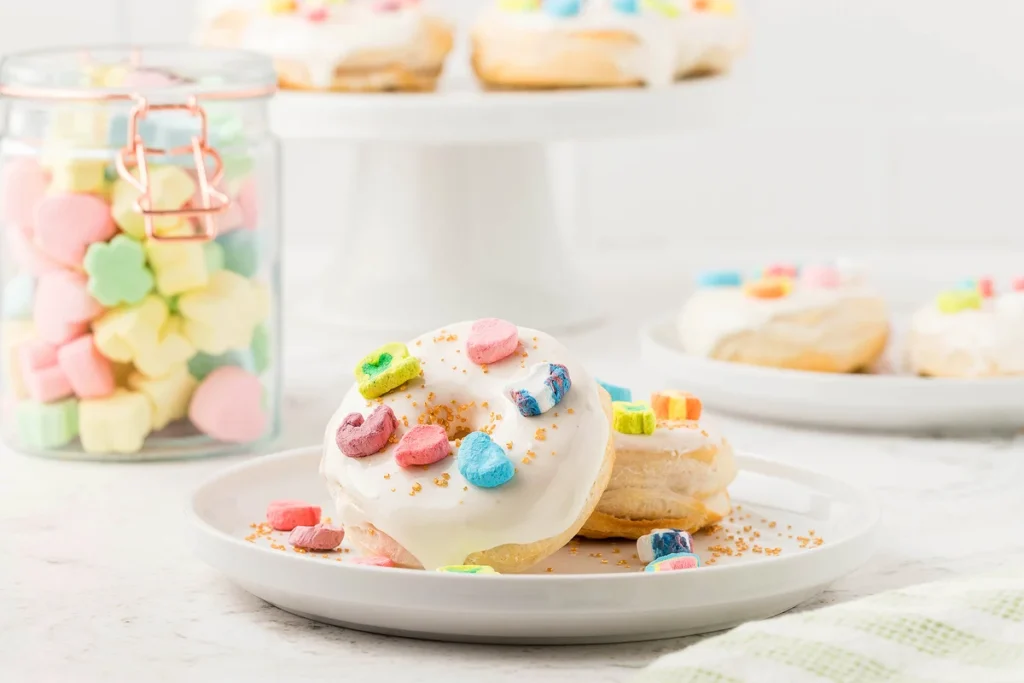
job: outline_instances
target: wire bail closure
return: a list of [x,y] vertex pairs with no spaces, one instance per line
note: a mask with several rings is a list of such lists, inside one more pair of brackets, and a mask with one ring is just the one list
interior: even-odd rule
[[[206,242],[215,238],[217,231],[215,216],[227,210],[232,200],[214,187],[222,180],[224,165],[220,154],[208,145],[208,125],[206,112],[199,104],[196,96],[191,96],[185,104],[150,104],[144,97],[135,97],[136,104],[131,110],[128,123],[128,139],[125,147],[118,152],[116,166],[119,176],[139,191],[140,195],[133,208],[144,216],[146,237],[158,242]],[[193,157],[200,194],[200,207],[188,206],[178,209],[155,209],[149,178],[148,156],[178,156],[188,154]],[[138,126],[150,113],[160,111],[183,111],[200,120],[200,134],[192,137],[190,145],[168,149],[146,148]],[[203,230],[186,235],[161,236],[156,234],[155,219],[165,217],[200,218]],[[213,158],[214,166],[212,176],[207,167],[206,157]],[[138,179],[131,173],[134,167],[138,167]]]

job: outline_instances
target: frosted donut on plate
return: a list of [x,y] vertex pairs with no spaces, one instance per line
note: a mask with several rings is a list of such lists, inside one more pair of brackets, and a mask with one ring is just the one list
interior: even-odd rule
[[699,399],[677,392],[660,392],[652,396],[652,404],[619,402],[614,403],[616,462],[610,481],[595,510],[580,532],[581,536],[597,539],[618,537],[636,539],[657,529],[666,528],[695,532],[719,521],[731,511],[731,503],[727,488],[738,474],[733,449],[727,440],[699,422],[701,410]]
[[680,342],[687,353],[725,361],[780,368],[833,373],[849,373],[869,368],[883,355],[890,333],[889,313],[884,299],[865,283],[863,276],[854,269],[829,266],[811,267],[801,271],[790,264],[769,267],[761,277],[746,280],[736,271],[714,271],[701,274],[698,290],[684,305],[677,324]]
[[446,22],[423,9],[418,0],[209,0],[201,0],[199,40],[204,45],[252,50],[272,57],[278,72],[280,86],[285,89],[351,92],[404,91],[434,91],[453,41],[452,29]]
[[1000,294],[994,291],[992,279],[982,278],[941,294],[912,317],[906,352],[909,367],[916,374],[935,377],[990,377],[1024,375],[1024,280],[1015,281],[1014,289]]
[[478,77],[487,87],[536,89],[602,87],[663,86],[683,78],[725,72],[743,50],[747,41],[747,24],[736,12],[731,0],[502,0],[482,14],[472,31],[473,67]]
[[456,565],[487,565],[502,573],[522,572],[564,546],[590,515],[607,484],[614,461],[608,395],[564,346],[547,334],[494,319],[450,325],[403,344],[388,344],[365,357],[356,368],[358,385],[348,392],[326,429],[321,470],[348,538],[367,555],[388,558],[401,567],[434,569]]

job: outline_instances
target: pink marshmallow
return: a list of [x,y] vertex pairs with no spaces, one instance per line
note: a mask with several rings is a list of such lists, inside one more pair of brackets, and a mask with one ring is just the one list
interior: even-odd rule
[[258,187],[256,181],[251,177],[241,185],[236,198],[233,203],[238,205],[242,212],[243,219],[242,223],[242,227],[251,230],[257,229],[259,220],[259,206]]
[[339,448],[346,456],[355,458],[364,457],[378,453],[385,448],[390,438],[397,428],[397,420],[391,408],[385,405],[379,405],[365,420],[360,413],[352,413],[344,418],[336,433],[336,442]]
[[118,231],[113,220],[110,207],[101,199],[89,194],[61,193],[46,197],[38,206],[35,217],[35,242],[42,251],[55,260],[67,266],[78,267],[83,263],[86,250],[92,243],[109,241]]
[[1013,280],[1012,285],[1012,290],[1019,292],[1024,291],[1024,277],[1018,277]]
[[344,532],[343,528],[322,524],[317,524],[313,526],[297,526],[291,531],[288,541],[295,548],[318,551],[330,551],[341,545],[344,537]]
[[9,249],[16,263],[33,275],[40,275],[62,269],[60,264],[48,256],[34,244],[30,236],[20,229],[11,229],[6,232]]
[[49,174],[35,159],[21,158],[7,161],[0,172],[0,210],[3,221],[16,227],[27,235],[31,234],[34,224],[36,206],[44,197],[50,181]]
[[19,360],[23,371],[28,371],[57,366],[58,362],[57,347],[44,341],[32,341],[21,345],[18,349]]
[[437,425],[417,425],[411,429],[402,437],[395,452],[395,460],[398,465],[404,468],[419,465],[430,465],[443,459],[451,453],[451,446],[444,428]]
[[489,318],[479,320],[473,323],[467,343],[467,354],[471,361],[479,365],[495,363],[514,354],[519,344],[518,328],[512,323],[497,318]]
[[983,298],[993,298],[995,294],[995,287],[993,278],[989,277],[983,277],[978,280],[978,289]]
[[38,323],[41,318],[50,317],[64,322],[73,323],[89,322],[103,313],[105,308],[88,293],[88,278],[84,275],[69,271],[60,271],[47,274],[39,278],[34,304],[34,318]]
[[263,388],[258,377],[239,367],[225,366],[211,372],[195,391],[189,406],[189,418],[199,430],[218,440],[233,443],[245,443],[257,440],[266,434],[268,426],[268,416],[262,405]]
[[805,269],[802,275],[802,281],[810,287],[832,289],[842,286],[842,275],[839,270],[831,267],[823,266],[810,266]]
[[345,561],[350,564],[363,566],[384,567],[392,568],[396,566],[392,559],[384,557],[354,557]]
[[290,531],[301,526],[312,527],[320,523],[321,513],[321,507],[296,500],[278,500],[270,503],[267,508],[266,514],[267,520],[274,529],[280,531]]
[[109,360],[100,354],[95,345],[92,335],[86,335],[59,348],[56,353],[58,364],[68,380],[75,394],[82,399],[101,398],[114,394],[116,384],[112,365]]
[[766,277],[780,277],[795,278],[798,274],[798,269],[795,265],[783,263],[769,265],[765,270],[764,275]]
[[58,353],[56,347],[40,340],[21,345],[18,349],[21,375],[29,395],[35,400],[42,403],[51,402],[71,396],[73,391],[66,375],[58,365]]

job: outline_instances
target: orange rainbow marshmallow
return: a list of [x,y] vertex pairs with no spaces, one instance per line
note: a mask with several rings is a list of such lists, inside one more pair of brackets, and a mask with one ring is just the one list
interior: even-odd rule
[[681,421],[686,420],[699,420],[702,413],[702,403],[700,399],[689,394],[677,391],[662,391],[651,394],[651,404],[657,419]]

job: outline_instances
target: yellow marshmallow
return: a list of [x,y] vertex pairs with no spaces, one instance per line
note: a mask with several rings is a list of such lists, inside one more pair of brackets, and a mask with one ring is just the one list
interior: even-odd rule
[[158,295],[150,294],[137,304],[119,307],[110,311],[93,323],[94,340],[99,351],[110,360],[125,363],[133,361],[139,348],[151,348],[159,344],[160,334],[169,316],[167,305]]
[[30,321],[8,321],[3,324],[2,332],[3,342],[3,365],[6,382],[5,390],[19,399],[26,399],[29,395],[21,374],[21,367],[18,355],[18,349],[20,345],[35,338],[35,331],[34,324]]
[[141,450],[145,439],[151,430],[153,417],[149,399],[141,393],[119,389],[111,396],[103,399],[79,401],[79,434],[83,449],[89,453],[135,453]]
[[145,247],[148,261],[154,273],[157,291],[164,296],[170,296],[206,286],[209,280],[206,256],[203,243],[195,242],[163,242],[148,240]]
[[47,145],[61,148],[106,150],[108,146],[109,128],[109,111],[106,104],[75,103],[58,106],[53,113],[47,141]]
[[75,159],[57,159],[44,162],[44,166],[51,172],[52,180],[49,192],[66,192],[105,195],[109,193],[108,181],[106,175],[107,165],[105,161]]
[[138,371],[151,378],[161,378],[172,372],[176,366],[182,365],[196,354],[196,349],[182,332],[183,322],[178,316],[171,316],[161,328],[158,338],[154,341],[147,338],[143,343],[134,350],[134,364]]
[[[180,209],[190,201],[196,192],[197,186],[191,175],[183,169],[175,166],[154,166],[149,168],[149,181],[154,208],[162,210]],[[140,195],[136,188],[123,179],[119,178],[114,184],[112,198],[112,214],[116,224],[126,233],[137,239],[142,239],[146,234],[144,217],[135,207]],[[176,217],[163,217],[155,219],[154,224],[156,232],[161,235],[180,234],[180,231],[187,228],[187,219]],[[137,168],[132,174],[138,177]]]
[[130,387],[146,396],[150,403],[154,431],[162,429],[171,422],[186,417],[190,400],[198,384],[185,364],[180,364],[160,379],[153,379],[139,373],[132,374],[127,381]]
[[178,309],[185,320],[183,332],[198,350],[213,355],[218,355],[232,349],[247,349],[251,342],[254,329],[267,317],[269,306],[269,297],[262,286],[227,270],[222,270],[211,275],[209,285],[204,289],[184,294],[179,298]]

